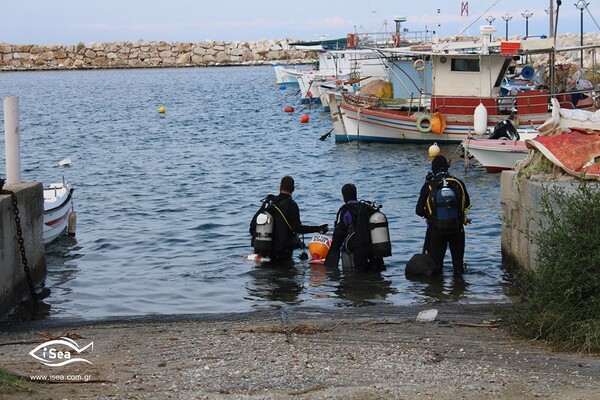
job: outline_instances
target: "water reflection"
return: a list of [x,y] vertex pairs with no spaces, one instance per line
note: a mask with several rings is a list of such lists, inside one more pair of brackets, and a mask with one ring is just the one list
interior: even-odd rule
[[469,293],[469,284],[463,275],[454,275],[450,276],[440,275],[435,275],[428,277],[407,277],[408,280],[414,282],[415,286],[421,286],[421,293],[428,299],[427,302],[435,303],[440,302],[457,302],[467,298]]
[[248,272],[251,278],[246,285],[246,289],[252,300],[260,299],[272,306],[272,302],[293,305],[309,303],[316,299],[331,299],[336,306],[366,306],[385,303],[390,296],[396,294],[397,290],[392,285],[391,280],[385,277],[379,272],[346,272],[336,268],[328,268],[323,265],[311,264],[304,262],[289,262],[288,264],[272,266],[259,266]]
[[391,286],[391,281],[385,278],[379,271],[359,272],[338,272],[339,274],[339,284],[337,288],[336,293],[339,299],[346,300],[348,306],[365,306],[379,304],[383,303],[389,296],[398,293],[396,289]]
[[279,302],[290,305],[299,304],[300,302],[299,297],[304,289],[304,271],[302,266],[291,261],[277,265],[266,265],[258,266],[249,272],[251,279],[246,285],[248,293],[253,297],[272,302]]
[[54,241],[46,246],[45,256],[48,269],[45,284],[51,291],[58,290],[68,294],[72,291],[66,283],[70,281],[75,280],[80,270],[77,263],[75,261],[81,257],[80,253],[82,249],[75,236],[63,234]]

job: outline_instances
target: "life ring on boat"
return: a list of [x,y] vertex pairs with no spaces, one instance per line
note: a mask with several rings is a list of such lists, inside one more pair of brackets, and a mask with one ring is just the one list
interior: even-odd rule
[[413,65],[415,69],[415,70],[419,71],[423,71],[425,68],[425,61],[422,59],[417,59],[414,63]]
[[[430,115],[428,114],[422,114],[417,120],[416,125],[417,129],[422,133],[427,133],[431,131],[431,123],[432,119]],[[425,127],[423,123],[425,120],[426,122]]]

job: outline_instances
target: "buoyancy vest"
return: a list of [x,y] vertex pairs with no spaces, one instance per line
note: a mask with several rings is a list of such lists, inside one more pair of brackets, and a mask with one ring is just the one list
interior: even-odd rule
[[463,187],[459,181],[447,174],[438,174],[433,178],[429,184],[430,190],[426,205],[429,218],[442,232],[455,232],[460,230],[465,221],[464,216],[466,198]]

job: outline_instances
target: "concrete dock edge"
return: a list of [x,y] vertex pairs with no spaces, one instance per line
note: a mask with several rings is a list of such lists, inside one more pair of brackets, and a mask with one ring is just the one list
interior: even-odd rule
[[[17,229],[15,221],[15,212],[11,194],[0,194],[0,316],[10,312],[21,300],[29,295],[29,289],[21,257],[20,248],[17,237]],[[5,185],[2,189],[15,192],[17,200],[21,228],[30,275],[34,285],[39,284],[46,276],[45,251],[42,234],[43,230],[43,188],[41,183],[24,183],[20,184]]]

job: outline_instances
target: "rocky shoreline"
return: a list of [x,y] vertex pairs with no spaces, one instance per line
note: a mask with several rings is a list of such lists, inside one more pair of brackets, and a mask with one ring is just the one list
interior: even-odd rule
[[209,41],[193,43],[187,42],[146,41],[99,43],[43,46],[39,45],[21,44],[17,45],[0,43],[0,71],[57,70],[90,69],[181,67],[248,65],[269,65],[278,61],[294,63],[309,63],[316,58],[315,52],[294,50],[289,44],[293,41],[285,40],[266,40],[254,42],[235,42]]

